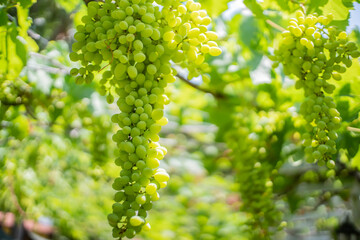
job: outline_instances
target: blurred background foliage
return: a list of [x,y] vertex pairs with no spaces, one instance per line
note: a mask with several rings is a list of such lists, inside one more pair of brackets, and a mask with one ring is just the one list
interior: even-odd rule
[[[212,28],[219,33],[223,55],[205,60],[211,65],[210,82],[200,78],[188,80],[186,71],[179,70],[184,79],[179,79],[166,90],[172,102],[165,111],[170,123],[162,129],[160,141],[169,151],[162,165],[172,175],[168,187],[161,192],[161,197],[150,214],[151,231],[142,233],[137,239],[216,240],[267,239],[329,239],[336,226],[347,216],[360,227],[360,64],[358,59],[337,85],[335,99],[344,122],[339,134],[336,168],[332,170],[305,162],[300,136],[304,130],[304,121],[298,113],[303,93],[294,89],[294,81],[284,75],[281,68],[272,69],[269,57],[278,43],[280,31],[303,3],[308,12],[322,14],[333,13],[336,26],[347,31],[354,42],[360,43],[359,19],[360,15],[359,1],[343,0],[306,1],[266,0],[201,0],[202,5],[213,19]],[[111,239],[111,232],[106,220],[113,201],[112,181],[120,170],[115,166],[113,154],[117,149],[111,138],[116,129],[109,119],[116,111],[116,106],[107,104],[105,98],[97,93],[97,83],[79,87],[68,73],[73,64],[68,58],[75,30],[87,8],[82,0],[50,0],[0,0],[0,210],[15,212],[18,221],[25,219],[47,219],[46,223],[56,227],[54,239]]]

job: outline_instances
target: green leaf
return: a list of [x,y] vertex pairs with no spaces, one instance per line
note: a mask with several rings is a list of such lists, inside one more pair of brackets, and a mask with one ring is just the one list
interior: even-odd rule
[[350,106],[348,101],[338,101],[337,104],[337,109],[339,110],[340,114],[343,119],[343,120],[348,121],[350,117],[349,110]]
[[264,16],[262,7],[258,4],[256,0],[244,0],[244,4],[251,10],[256,17],[260,18],[264,18],[266,16]]
[[20,29],[20,32],[21,36],[25,36],[27,35],[27,31],[31,24],[31,23],[28,19],[28,8],[23,7],[20,5],[18,5],[17,8],[17,21],[19,25]]
[[231,131],[232,125],[233,120],[229,114],[233,112],[234,111],[234,107],[238,104],[239,100],[236,98],[228,98],[230,99],[225,99],[217,101],[217,106],[212,107],[208,109],[209,114],[210,116],[211,122],[215,123],[219,129],[217,133],[216,140],[219,141],[223,141],[224,135],[226,132]]
[[38,46],[34,40],[30,37],[28,36],[27,32],[30,27],[32,23],[31,19],[28,17],[29,13],[29,9],[28,9],[32,4],[31,0],[30,3],[27,4],[26,7],[19,5],[17,7],[17,19],[19,26],[19,35],[24,38],[24,39],[26,42],[26,47],[30,50],[35,52],[38,51]]
[[252,71],[256,70],[259,66],[263,57],[263,55],[257,51],[251,51],[252,55],[250,60],[249,58],[246,62],[246,64],[250,69]]
[[293,192],[289,192],[288,194],[287,192],[287,198],[289,206],[289,209],[292,213],[296,211],[297,210],[302,199],[299,195]]
[[17,77],[20,73],[27,60],[27,52],[25,44],[22,42],[18,36],[18,31],[15,22],[6,26],[0,27],[0,49],[4,52],[1,52],[0,57],[0,66],[2,66],[0,69],[0,76],[3,75],[9,79],[13,79]]
[[352,5],[351,8],[349,8],[344,5],[342,1],[338,0],[329,0],[325,6],[319,8],[323,11],[324,16],[330,13],[333,14],[333,19],[336,21],[343,21],[348,19],[349,17],[349,10],[352,9]]
[[218,16],[228,8],[228,6],[227,4],[232,0],[201,0],[200,3],[202,4],[203,8],[205,8],[210,16],[215,17],[217,17]]
[[56,2],[62,6],[67,12],[70,12],[74,10],[75,8],[81,4],[82,4],[82,1],[80,0],[74,0],[76,1],[72,0],[73,1],[65,0],[57,0]]
[[18,117],[13,120],[12,119],[12,124],[13,124],[10,129],[11,133],[11,135],[21,140],[25,138],[29,134],[30,130],[29,122],[28,122],[27,118],[23,115],[19,115]]
[[341,30],[346,31],[346,28],[349,24],[349,19],[345,19],[347,20],[339,21],[332,21],[331,24],[332,26],[336,26],[337,28]]
[[239,26],[239,36],[241,40],[247,47],[251,48],[259,44],[260,36],[259,27],[256,18],[252,16],[248,16],[243,18],[240,25]]
[[358,45],[360,45],[360,29],[357,25],[353,31],[354,34],[356,38]]
[[323,6],[328,3],[329,0],[318,0],[314,1],[308,1],[310,2],[308,6],[308,12],[314,12],[314,11],[318,12],[320,7]]
[[341,89],[339,92],[339,95],[342,96],[349,96],[351,92],[351,85],[348,83],[346,83]]
[[288,11],[290,10],[289,4],[291,2],[287,0],[276,0],[276,1],[281,8],[282,9]]
[[31,7],[32,4],[36,2],[36,0],[20,0],[20,2],[19,0],[20,4],[23,8],[27,8]]
[[351,162],[351,166],[358,169],[360,172],[360,149],[355,156],[353,158]]
[[8,21],[8,19],[6,9],[4,6],[0,6],[0,26],[6,25]]
[[354,157],[357,154],[359,150],[359,146],[360,138],[359,136],[355,136],[350,132],[349,131],[345,131],[344,134],[340,135],[338,141],[339,145],[339,149],[342,148],[347,149],[350,158]]

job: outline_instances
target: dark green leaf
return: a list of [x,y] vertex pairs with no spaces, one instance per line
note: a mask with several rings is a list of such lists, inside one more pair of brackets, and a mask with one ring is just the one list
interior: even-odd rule
[[340,89],[339,94],[341,96],[349,96],[351,92],[351,87],[349,83],[347,83]]

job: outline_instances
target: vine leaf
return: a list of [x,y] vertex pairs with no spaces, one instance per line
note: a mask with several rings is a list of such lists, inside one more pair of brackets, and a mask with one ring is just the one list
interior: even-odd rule
[[244,4],[250,9],[257,18],[265,18],[265,16],[264,16],[262,7],[258,4],[256,0],[244,0]]
[[351,5],[348,6],[350,7],[345,6],[342,2],[343,1],[333,0],[329,0],[327,3],[327,4],[320,8],[323,12],[324,15],[326,15],[330,13],[332,13],[335,21],[341,21],[348,20],[349,16],[349,11],[354,7]]
[[232,0],[201,0],[200,2],[202,5],[207,11],[209,15],[213,17],[217,17],[218,16],[228,8],[228,6],[227,4]]
[[5,7],[6,6],[0,6],[0,26],[6,25],[8,20],[7,13]]
[[15,23],[13,23],[6,26],[0,26],[0,47],[4,52],[0,56],[0,65],[2,66],[0,69],[0,75],[6,75],[8,79],[13,79],[17,77],[20,73],[27,60],[27,51],[25,46],[23,42],[19,40],[18,36],[18,32]]

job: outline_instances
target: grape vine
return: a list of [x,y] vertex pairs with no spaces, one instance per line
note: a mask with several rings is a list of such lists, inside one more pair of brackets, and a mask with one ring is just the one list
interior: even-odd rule
[[117,105],[121,113],[113,115],[112,121],[120,126],[120,130],[112,136],[119,149],[118,156],[114,163],[122,168],[119,177],[114,180],[113,187],[116,191],[113,207],[113,213],[108,215],[109,224],[113,227],[113,237],[121,239],[125,236],[132,239],[138,231],[150,229],[150,224],[145,221],[153,202],[159,199],[158,190],[166,186],[169,176],[164,169],[159,168],[160,162],[166,153],[166,149],[158,143],[161,127],[169,122],[164,115],[164,106],[170,102],[164,92],[166,85],[175,81],[177,72],[172,68],[171,63],[175,63],[189,71],[189,78],[198,76],[209,68],[208,64],[204,62],[206,53],[215,56],[221,55],[221,50],[216,43],[217,36],[215,32],[208,31],[207,26],[212,22],[205,11],[201,9],[201,5],[191,0],[184,2],[177,0],[118,0],[114,1],[108,0],[103,2],[92,2],[88,4],[87,14],[82,19],[83,25],[78,26],[74,37],[77,41],[72,45],[73,51],[70,55],[71,61],[80,61],[82,67],[72,69],[70,73],[75,76],[77,83],[91,83],[99,72],[104,71],[99,82],[101,86],[101,93],[106,94],[108,103],[114,102],[114,96],[118,96]]
[[325,94],[332,94],[335,89],[335,85],[328,82],[331,78],[339,82],[342,78],[341,73],[344,73],[352,64],[352,58],[358,58],[360,54],[355,43],[348,40],[346,32],[338,30],[335,26],[328,26],[332,20],[332,15],[326,16],[306,15],[300,10],[296,12],[296,18],[292,18],[288,27],[282,34],[283,38],[280,44],[279,49],[275,51],[276,67],[279,63],[283,64],[285,74],[294,74],[298,79],[295,85],[297,89],[303,88],[306,97],[300,108],[300,112],[304,117],[306,121],[306,133],[302,136],[304,140],[305,151],[308,162],[317,162],[320,166],[325,164],[330,168],[334,168],[335,162],[331,156],[337,152],[335,141],[338,137],[336,130],[341,126],[341,118],[334,101],[332,97]]

